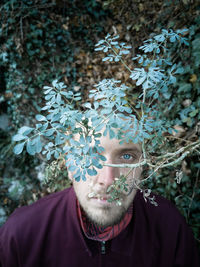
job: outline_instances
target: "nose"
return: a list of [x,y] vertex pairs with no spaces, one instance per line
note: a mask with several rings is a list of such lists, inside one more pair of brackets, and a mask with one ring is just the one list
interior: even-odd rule
[[105,166],[100,170],[98,172],[97,179],[97,183],[101,186],[106,187],[106,188],[112,184],[114,180],[114,178],[118,177],[118,168],[106,166]]

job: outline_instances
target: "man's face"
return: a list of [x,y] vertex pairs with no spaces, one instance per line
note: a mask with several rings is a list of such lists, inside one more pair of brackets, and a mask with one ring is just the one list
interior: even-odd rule
[[[82,181],[76,182],[73,178],[73,173],[69,173],[69,177],[73,180],[73,186],[77,197],[82,208],[85,212],[89,219],[100,226],[104,226],[105,227],[113,225],[120,222],[133,200],[136,193],[136,189],[133,189],[130,193],[125,192],[120,195],[121,206],[120,206],[113,202],[110,203],[106,200],[109,198],[109,194],[107,192],[108,187],[113,183],[115,178],[119,178],[121,174],[127,176],[127,183],[131,189],[134,179],[140,179],[141,173],[141,168],[136,168],[130,172],[130,169],[126,168],[118,168],[114,167],[104,166],[103,168],[97,170],[98,172],[96,176],[87,176],[87,181]],[[103,146],[105,150],[102,154],[107,160],[103,163],[114,164],[128,164],[128,163],[132,164],[141,161],[142,155],[141,149],[140,145],[132,143],[127,144],[125,143],[121,145],[119,144],[120,140],[114,139],[109,139],[108,135],[107,137],[102,136],[100,139],[101,146]],[[90,196],[95,195],[92,197]]]

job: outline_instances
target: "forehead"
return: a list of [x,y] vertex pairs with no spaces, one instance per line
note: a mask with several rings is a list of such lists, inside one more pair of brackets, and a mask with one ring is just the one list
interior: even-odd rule
[[[107,152],[131,150],[133,151],[133,150],[137,153],[141,154],[142,152],[142,145],[139,143],[136,144],[132,142],[120,144],[121,139],[112,138],[111,140],[108,134],[105,137],[103,134],[105,129],[105,125],[103,128],[99,133],[101,133],[101,137],[97,138],[100,142],[100,146],[104,147],[105,151]],[[80,137],[80,135],[79,134],[75,134],[74,137],[74,139],[78,141]],[[95,146],[95,142],[93,137],[92,140],[92,144],[91,142],[90,146]],[[113,129],[115,132],[119,130],[117,129]]]
[[[104,136],[103,135],[99,138],[100,144],[103,148],[104,146],[105,151],[107,152],[120,151],[133,150],[138,153],[141,153],[142,151],[141,145],[133,143],[134,142],[120,144],[120,140],[113,138],[114,139],[110,139],[108,135]],[[92,145],[94,145],[93,143]]]

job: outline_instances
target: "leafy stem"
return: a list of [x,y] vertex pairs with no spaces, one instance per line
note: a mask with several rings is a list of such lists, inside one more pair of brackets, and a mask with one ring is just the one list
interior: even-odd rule
[[115,55],[120,57],[120,60],[127,70],[131,73],[132,71],[125,62],[122,58],[115,50],[106,39],[105,41],[110,49],[112,50]]

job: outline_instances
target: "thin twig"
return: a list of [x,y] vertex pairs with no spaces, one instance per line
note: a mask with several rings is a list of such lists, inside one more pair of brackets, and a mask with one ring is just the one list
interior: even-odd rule
[[[194,150],[200,146],[200,142],[197,143],[197,144],[188,151],[184,152],[179,158],[172,161],[168,163],[164,164],[164,163],[168,161],[169,159],[169,158],[164,159],[164,162],[157,166],[157,164],[152,164],[150,161],[150,160],[145,159],[141,162],[133,164],[109,164],[105,163],[102,165],[106,166],[122,168],[135,168],[143,166],[147,164],[148,166],[152,167],[156,167],[156,170],[167,167],[176,165],[178,163],[181,161],[189,154]],[[172,154],[170,152],[170,159],[172,158],[173,158],[179,154],[184,150],[182,148]]]

